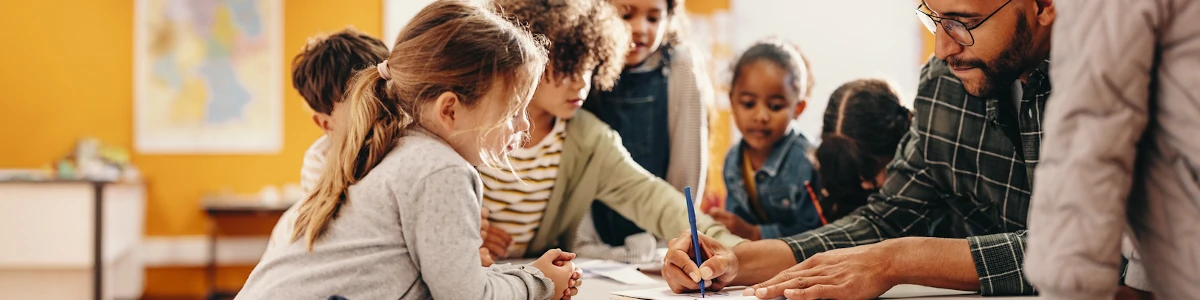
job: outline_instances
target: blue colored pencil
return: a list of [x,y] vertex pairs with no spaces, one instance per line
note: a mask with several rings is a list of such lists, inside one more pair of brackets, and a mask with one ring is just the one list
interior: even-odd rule
[[[690,186],[685,186],[684,191],[687,207],[694,253],[695,262],[698,269],[703,262],[697,229],[695,212],[692,193]],[[701,278],[699,285],[701,297],[705,299],[705,291],[704,280]]]

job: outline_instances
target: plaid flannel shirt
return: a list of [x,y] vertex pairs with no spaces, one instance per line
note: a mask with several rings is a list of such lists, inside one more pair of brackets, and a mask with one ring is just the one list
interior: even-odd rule
[[967,237],[983,295],[1029,295],[1037,293],[1024,278],[1022,268],[1025,246],[1025,233],[1031,188],[1042,136],[1042,112],[1051,89],[1048,75],[1049,61],[1042,62],[1024,84],[1019,112],[1014,108],[1011,96],[998,99],[984,99],[967,94],[960,80],[951,74],[944,61],[932,57],[923,69],[915,104],[914,124],[901,142],[895,159],[889,165],[888,178],[880,192],[869,199],[868,204],[850,215],[818,229],[783,239],[790,245],[798,262],[823,251],[875,243],[886,239],[906,236]]

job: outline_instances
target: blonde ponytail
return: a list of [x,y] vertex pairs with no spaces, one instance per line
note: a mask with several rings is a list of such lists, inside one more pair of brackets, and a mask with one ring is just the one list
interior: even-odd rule
[[386,91],[387,81],[383,80],[376,68],[368,68],[359,72],[348,89],[347,97],[348,111],[346,121],[335,128],[331,150],[328,154],[334,158],[324,171],[316,189],[309,199],[300,205],[291,240],[295,241],[303,236],[310,252],[316,239],[336,215],[339,208],[346,200],[348,187],[360,180],[375,166],[379,163],[394,146],[398,138],[404,135],[405,129],[414,122],[411,114],[399,105],[388,105],[404,101],[388,101]]
[[506,108],[492,117],[496,122],[491,128],[501,128],[527,104],[547,62],[544,45],[536,42],[530,34],[478,4],[463,0],[438,0],[426,7],[413,18],[401,32],[386,63],[359,71],[346,91],[346,116],[335,126],[326,168],[313,194],[300,206],[292,235],[293,242],[303,237],[309,250],[348,200],[347,190],[377,166],[403,136],[421,120],[420,108],[435,101],[439,94],[450,92],[456,94],[466,107],[475,107],[487,93],[496,92]]

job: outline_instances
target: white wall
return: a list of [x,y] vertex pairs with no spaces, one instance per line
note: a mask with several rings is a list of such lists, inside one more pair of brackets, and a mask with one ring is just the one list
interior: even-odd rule
[[390,50],[393,45],[401,29],[422,9],[434,0],[384,0],[383,7],[383,23],[384,27],[382,39]]
[[[722,26],[719,39],[728,40],[735,56],[755,41],[770,36],[777,36],[800,45],[811,61],[816,80],[812,101],[797,122],[804,133],[814,141],[819,137],[822,116],[829,96],[840,84],[858,78],[873,77],[891,80],[900,89],[902,102],[911,107],[919,75],[919,69],[924,60],[921,56],[923,30],[914,15],[916,1],[887,0],[731,0],[731,11],[729,19],[719,18],[715,22],[700,26]],[[433,0],[384,0],[384,41],[391,46],[399,31],[417,12]],[[718,83],[729,81],[728,62],[721,58],[712,75]],[[698,36],[695,42],[708,45],[714,37]],[[718,105],[728,107],[727,96],[719,92]],[[709,28],[693,28],[703,31]]]
[[732,51],[739,54],[755,41],[770,36],[777,36],[798,44],[809,58],[816,82],[812,100],[798,121],[803,132],[814,141],[819,138],[822,116],[830,94],[841,84],[854,79],[869,77],[883,78],[892,81],[900,91],[902,103],[910,107],[916,90],[920,67],[924,60],[921,56],[923,31],[913,12],[916,6],[915,1],[885,0],[842,0],[830,1],[800,0],[731,0]]

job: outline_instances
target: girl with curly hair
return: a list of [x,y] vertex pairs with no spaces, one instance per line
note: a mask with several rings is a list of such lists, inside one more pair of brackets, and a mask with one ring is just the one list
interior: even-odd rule
[[[555,247],[565,247],[583,257],[604,258],[630,262],[641,262],[653,259],[655,244],[653,237],[642,246],[619,249],[597,248],[599,242],[588,215],[593,202],[603,203],[657,236],[672,236],[689,226],[683,193],[638,165],[625,149],[618,134],[589,112],[580,110],[592,89],[607,90],[613,87],[622,71],[630,43],[626,25],[622,23],[616,9],[603,0],[494,0],[498,8],[537,35],[543,35],[550,41],[549,62],[528,109],[531,122],[530,139],[513,152],[514,165],[512,170],[479,168],[485,188],[483,205],[489,212],[490,227],[484,245],[497,257],[529,257]],[[732,245],[743,241],[709,218],[702,216],[698,221],[698,230]]]
[[[676,189],[682,191],[684,186],[691,186],[696,196],[704,195],[708,161],[708,114],[706,107],[713,102],[714,95],[704,62],[696,48],[684,42],[683,33],[687,18],[682,0],[609,0],[629,27],[632,46],[626,54],[625,64],[617,84],[612,90],[593,93],[585,108],[593,113],[619,133],[625,146],[635,161],[652,174],[667,181]],[[628,240],[649,240],[644,230],[602,203],[595,203],[591,213],[601,239],[606,245],[621,246]]]

